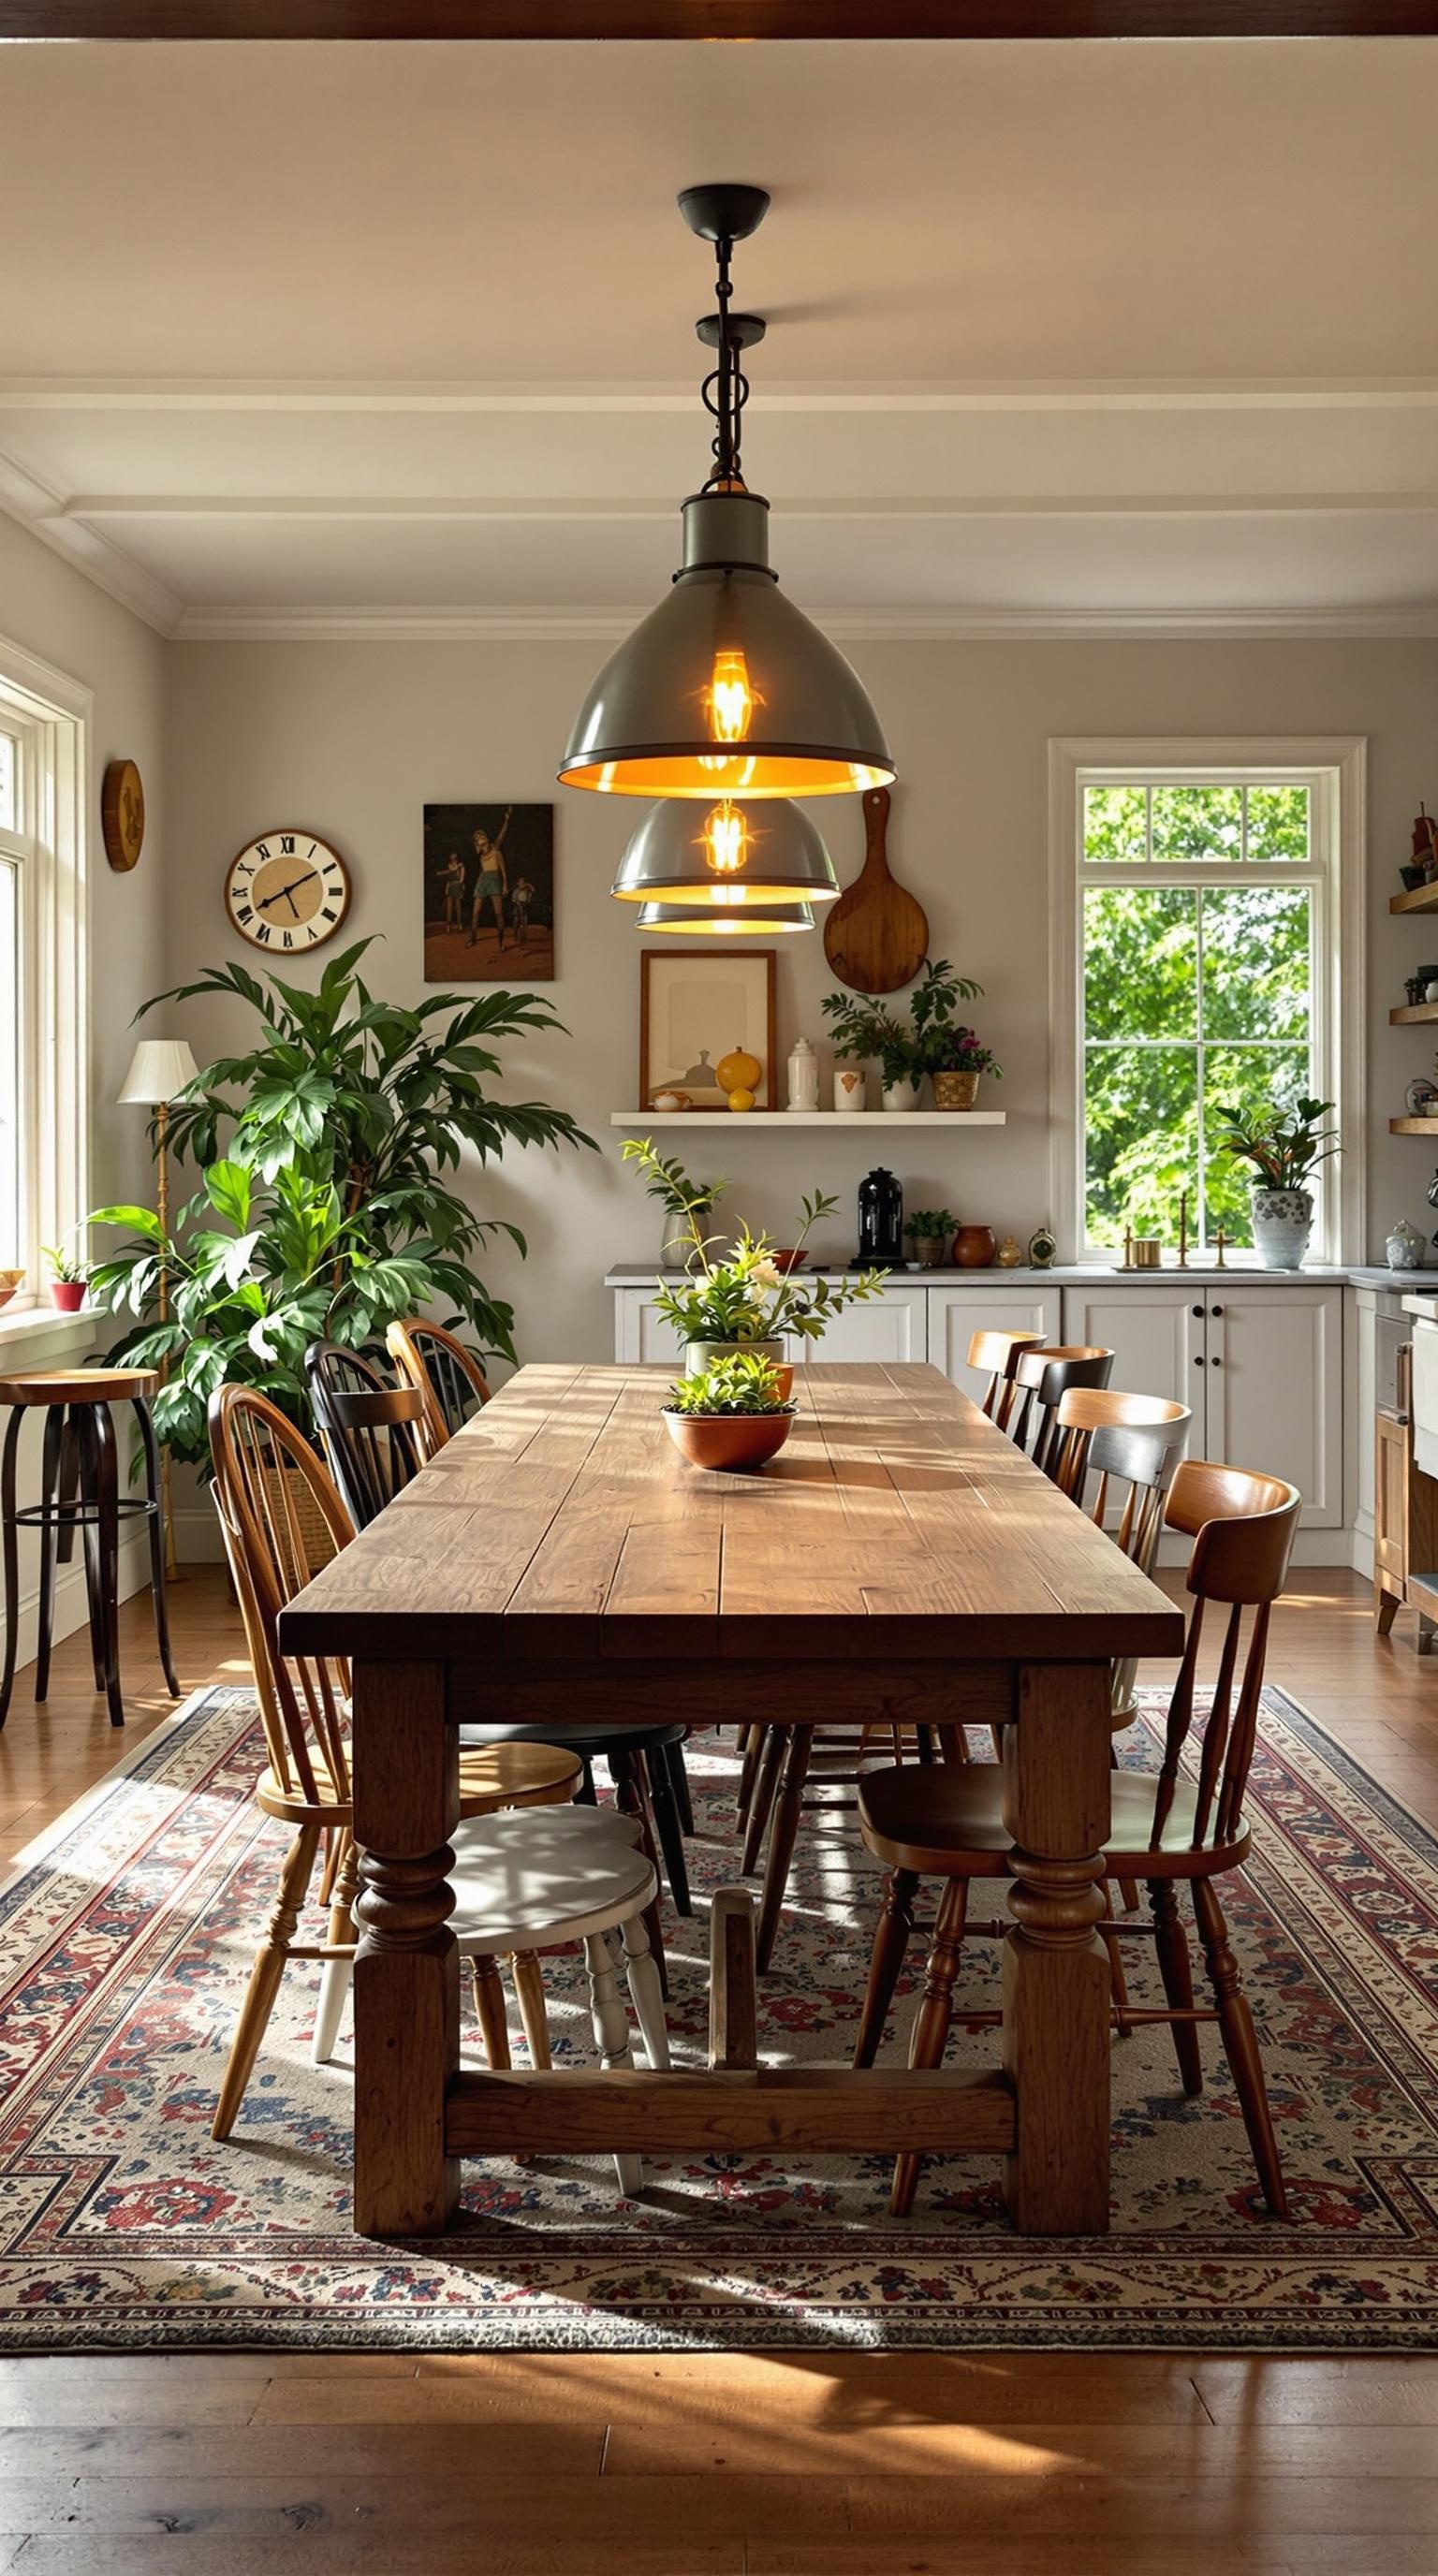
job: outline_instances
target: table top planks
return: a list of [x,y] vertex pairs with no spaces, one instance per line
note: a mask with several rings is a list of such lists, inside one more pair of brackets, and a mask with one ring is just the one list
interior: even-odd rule
[[758,1476],[715,1475],[687,1466],[670,1443],[660,1412],[671,1373],[660,1367],[543,1364],[520,1370],[371,1527],[319,1574],[281,1617],[284,1647],[388,1660],[567,1662],[592,1653],[628,1661],[686,1653],[783,1661],[842,1659],[1082,1660],[1181,1653],[1181,1614],[936,1368],[923,1364],[818,1364],[797,1371],[798,1416],[787,1448]]

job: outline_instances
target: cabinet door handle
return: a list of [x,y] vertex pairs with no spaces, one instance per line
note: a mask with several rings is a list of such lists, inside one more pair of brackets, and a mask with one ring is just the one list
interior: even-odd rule
[[1193,1360],[1193,1364],[1200,1367],[1204,1365],[1204,1359],[1202,1354],[1195,1354]]
[[1215,1304],[1210,1311],[1213,1317],[1217,1318],[1222,1317],[1224,1310],[1223,1306],[1219,1304]]
[[1201,1319],[1204,1312],[1202,1304],[1196,1304],[1191,1309],[1192,1315],[1196,1318]]
[[1209,1363],[1214,1367],[1218,1368],[1222,1366],[1222,1361],[1220,1357],[1214,1356]]

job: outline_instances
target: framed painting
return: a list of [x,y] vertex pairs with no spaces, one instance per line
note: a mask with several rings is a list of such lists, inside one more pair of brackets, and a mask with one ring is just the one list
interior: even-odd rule
[[758,1109],[774,1108],[776,1071],[775,950],[715,948],[702,951],[641,951],[640,1076],[639,1107],[648,1108],[657,1089],[674,1087],[686,1093],[693,1109],[725,1107],[727,1096],[718,1079],[716,1067],[724,1056],[740,1048],[759,1059],[762,1071],[754,1090]]
[[431,983],[542,981],[555,978],[553,804],[446,803],[424,806],[424,982]]

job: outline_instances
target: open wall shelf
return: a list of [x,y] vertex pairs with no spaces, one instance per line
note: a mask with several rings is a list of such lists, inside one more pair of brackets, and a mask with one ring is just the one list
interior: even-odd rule
[[1390,911],[1393,914],[1438,912],[1438,879],[1413,891],[1390,897]]
[[1389,1120],[1389,1131],[1394,1134],[1438,1137],[1438,1116],[1407,1116]]
[[633,1133],[646,1132],[652,1128],[702,1128],[786,1130],[809,1129],[833,1130],[922,1128],[953,1131],[968,1128],[1005,1126],[1007,1113],[989,1111],[823,1112],[752,1111],[735,1113],[726,1109],[672,1112],[610,1112],[610,1127]]

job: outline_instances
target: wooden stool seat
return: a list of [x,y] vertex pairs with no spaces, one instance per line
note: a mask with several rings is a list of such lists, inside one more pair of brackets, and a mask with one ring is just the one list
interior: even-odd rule
[[160,1382],[157,1371],[118,1367],[55,1367],[20,1372],[0,1379],[0,1405],[42,1407],[58,1405],[114,1403],[150,1399],[158,1390]]
[[639,1842],[637,1821],[614,1812],[573,1805],[527,1812],[518,1828],[505,1815],[495,1815],[457,1829],[452,1843],[456,1856],[451,1880],[457,1899],[451,1925],[462,1953],[510,1954],[556,1945],[610,1928],[653,1900],[655,1873]]
[[[1007,1878],[1013,1837],[1004,1822],[1001,1766],[984,1762],[960,1768],[886,1769],[860,1778],[859,1819],[867,1845],[889,1868],[945,1876],[960,1857],[967,1877]],[[1239,1866],[1247,1856],[1251,1838],[1246,1827],[1221,1837],[1211,1828],[1196,1842],[1197,1788],[1178,1781],[1161,1831],[1155,1839],[1152,1828],[1160,1782],[1156,1773],[1119,1771],[1111,1781],[1111,1828],[1103,1848],[1110,1876],[1140,1879],[1153,1873],[1150,1865],[1162,1859],[1164,1877],[1189,1878]]]
[[[460,1819],[488,1816],[501,1809],[566,1804],[572,1801],[584,1782],[584,1765],[576,1753],[541,1743],[506,1743],[460,1753]],[[341,1787],[329,1771],[314,1763],[316,1798],[312,1799],[296,1784],[283,1781],[271,1767],[262,1773],[255,1789],[256,1801],[267,1814],[298,1825],[311,1820],[317,1806],[323,1807],[335,1825],[348,1825],[352,1815],[348,1786]]]

